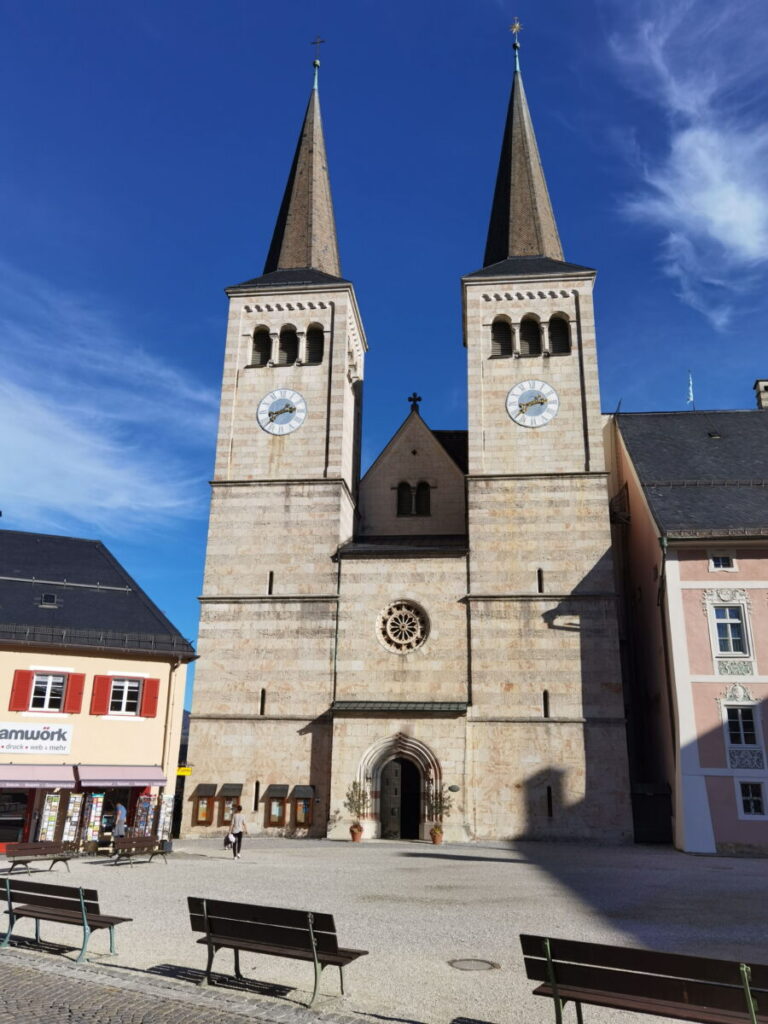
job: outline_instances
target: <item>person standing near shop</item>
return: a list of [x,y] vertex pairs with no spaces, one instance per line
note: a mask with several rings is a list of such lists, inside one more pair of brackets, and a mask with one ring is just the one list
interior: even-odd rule
[[127,809],[120,801],[115,805],[115,815],[113,829],[113,838],[121,838],[125,836],[126,832]]
[[247,833],[247,829],[244,818],[242,805],[237,804],[234,809],[234,813],[232,819],[230,829],[231,833],[234,838],[232,845],[232,849],[234,859],[240,859],[240,853],[242,842],[243,833]]

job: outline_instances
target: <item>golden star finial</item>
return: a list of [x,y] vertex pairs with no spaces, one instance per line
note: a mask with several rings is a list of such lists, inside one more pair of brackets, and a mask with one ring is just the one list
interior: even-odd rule
[[510,27],[510,31],[514,34],[515,38],[515,43],[519,42],[518,41],[518,36],[523,27],[520,22],[518,17],[516,17],[513,23]]

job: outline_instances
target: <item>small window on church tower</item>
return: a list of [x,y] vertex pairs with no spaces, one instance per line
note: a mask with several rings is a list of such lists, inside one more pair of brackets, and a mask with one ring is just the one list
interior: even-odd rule
[[540,326],[537,320],[530,316],[525,316],[520,323],[520,352],[522,356],[540,356],[542,351]]
[[306,338],[306,364],[315,365],[322,363],[324,352],[324,333],[322,327],[314,325],[308,328]]
[[512,356],[512,332],[510,323],[505,319],[501,317],[497,317],[492,323],[491,332],[491,358],[500,358]]
[[298,337],[295,328],[287,326],[282,328],[279,339],[279,343],[278,364],[284,366],[295,364],[298,354]]
[[568,321],[563,316],[555,315],[549,320],[549,343],[551,355],[569,354],[571,350],[570,335],[570,326]]
[[253,341],[253,347],[251,365],[257,367],[265,367],[271,358],[271,336],[269,330],[265,327],[257,328],[254,334]]

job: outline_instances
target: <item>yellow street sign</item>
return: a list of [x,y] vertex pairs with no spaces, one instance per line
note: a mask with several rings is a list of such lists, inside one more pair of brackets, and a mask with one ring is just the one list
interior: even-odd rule
[[177,768],[177,776],[187,776],[191,775],[192,769],[190,766],[181,766]]

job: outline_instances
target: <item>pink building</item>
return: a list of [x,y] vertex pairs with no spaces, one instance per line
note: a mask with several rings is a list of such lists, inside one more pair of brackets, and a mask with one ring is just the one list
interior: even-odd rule
[[615,416],[612,502],[619,570],[624,579],[625,667],[627,681],[630,755],[637,839],[663,839],[665,785],[670,793],[672,834],[677,848],[696,853],[768,853],[768,764],[766,760],[768,709],[768,381],[756,381],[757,410],[622,414]]

